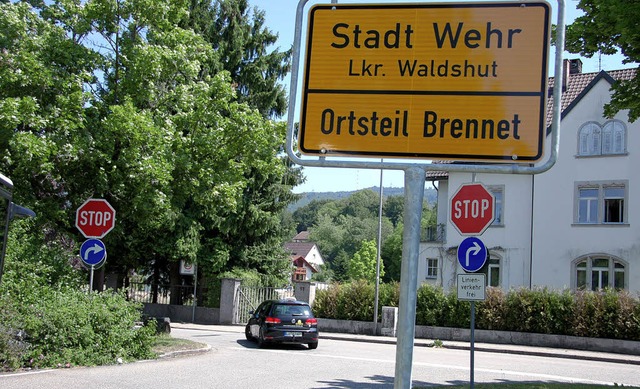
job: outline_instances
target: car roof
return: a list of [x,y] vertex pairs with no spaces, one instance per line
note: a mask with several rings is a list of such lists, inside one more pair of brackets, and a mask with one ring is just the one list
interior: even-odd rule
[[270,300],[273,302],[279,304],[302,305],[310,305],[306,302],[297,300],[294,298],[283,298],[285,299]]

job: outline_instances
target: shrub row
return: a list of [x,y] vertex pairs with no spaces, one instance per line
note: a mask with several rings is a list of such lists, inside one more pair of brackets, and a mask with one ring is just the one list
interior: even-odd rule
[[[576,292],[550,290],[546,288],[532,290],[526,289],[519,289],[506,292],[496,288],[487,288],[485,301],[476,303],[476,328],[482,329],[633,340],[640,340],[640,300],[626,292],[611,290],[599,292],[582,291]],[[329,289],[318,291],[314,303],[314,311],[318,317],[345,320],[371,321],[373,317],[374,285],[363,281],[358,281],[347,284],[334,284]],[[455,292],[446,293],[443,289],[424,284],[417,290],[416,325],[466,328],[470,327],[470,303],[458,300]],[[379,301],[379,310],[381,316],[381,306],[398,306],[399,296],[399,284],[380,284]]]
[[141,316],[141,307],[126,300],[123,295],[106,292],[89,294],[73,289],[56,290],[40,287],[37,292],[30,295],[35,298],[27,302],[5,295],[0,298],[0,338],[0,370],[11,370],[21,367],[39,368],[44,367],[82,366],[113,364],[120,358],[125,361],[154,357],[151,348],[155,333],[155,323],[141,327],[136,326]]
[[11,370],[22,367],[59,367],[63,366],[113,364],[120,358],[124,361],[153,357],[151,349],[155,336],[155,322],[139,328],[136,324],[141,321],[142,305],[127,301],[124,295],[108,292],[87,294],[87,273],[77,266],[77,248],[70,238],[46,227],[42,234],[42,227],[28,229],[27,221],[15,222],[9,231],[10,235],[0,293],[0,370]]

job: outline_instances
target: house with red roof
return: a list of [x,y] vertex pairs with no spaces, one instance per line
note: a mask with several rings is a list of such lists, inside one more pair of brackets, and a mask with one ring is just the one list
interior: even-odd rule
[[295,236],[291,242],[285,243],[284,248],[291,256],[294,268],[293,277],[292,276],[293,281],[303,281],[310,280],[313,274],[318,272],[323,264],[325,263],[316,244],[309,241],[309,231],[302,231]]
[[[458,172],[427,172],[427,178],[438,190],[438,231],[426,235],[432,238],[420,244],[419,280],[447,288],[455,287],[456,275],[464,272],[457,260],[457,249],[464,238],[449,220],[449,206],[452,196],[463,183],[482,182],[495,196],[494,222],[480,237],[487,249],[487,262],[479,272],[486,274],[487,285],[505,289],[545,287],[576,290],[597,290],[612,288],[636,293],[640,291],[640,207],[638,194],[640,190],[640,174],[634,169],[640,166],[640,153],[636,153],[633,144],[640,145],[640,121],[629,122],[627,111],[621,111],[611,118],[604,116],[604,106],[611,98],[613,85],[617,82],[629,80],[637,75],[637,69],[607,70],[583,74],[581,60],[565,60],[563,85],[556,85],[553,77],[548,82],[547,124],[551,122],[554,88],[562,88],[561,115],[558,158],[554,166],[546,172],[534,175],[500,174]],[[551,145],[550,135],[546,138],[545,151],[548,156]]]

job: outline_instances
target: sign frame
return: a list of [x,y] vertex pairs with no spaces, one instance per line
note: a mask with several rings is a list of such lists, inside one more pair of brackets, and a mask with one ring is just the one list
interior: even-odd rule
[[485,265],[488,258],[488,250],[485,244],[477,237],[467,237],[459,244],[457,252],[457,258],[460,265],[466,272],[473,273],[477,272]]
[[[95,238],[100,239],[107,235],[111,231],[115,228],[116,210],[110,204],[107,200],[103,199],[93,198],[88,198],[82,205],[77,208],[76,213],[75,224],[76,228],[80,231],[85,238]],[[85,227],[81,222],[82,213],[85,207],[94,203],[102,203],[102,206],[106,206],[106,207],[110,212],[112,217],[108,222],[112,225],[105,230],[104,230],[99,234],[92,234],[91,231],[85,231]]]
[[[460,186],[451,197],[449,219],[458,232],[464,236],[473,236],[482,235],[495,219],[496,204],[495,197],[487,187],[482,182],[474,182],[470,183],[465,183]],[[482,198],[467,199],[471,204],[464,204],[463,210],[459,210],[454,199],[463,191],[470,191],[481,191],[490,198],[490,204],[485,204]],[[485,207],[490,207],[490,218],[485,218],[484,224],[481,227],[470,230],[470,226],[465,225],[482,219],[482,217],[468,217],[464,219],[455,217],[456,211],[463,212],[472,216],[475,211],[481,215],[485,212]],[[482,223],[482,221],[477,222]]]
[[[313,6],[309,12],[309,21],[300,126],[298,137],[298,149],[303,155],[360,157],[464,160],[519,163],[538,161],[543,157],[546,133],[547,70],[548,66],[551,7],[545,0],[522,2],[434,3],[368,4],[320,4]],[[541,63],[539,67],[531,67],[532,73],[521,74],[521,66],[507,71],[512,73],[508,81],[496,80],[496,85],[511,85],[515,79],[534,78],[533,84],[527,86],[528,90],[505,90],[486,87],[485,82],[466,90],[463,86],[448,88],[447,81],[440,81],[441,87],[405,89],[383,79],[397,79],[385,76],[383,64],[376,62],[376,52],[380,52],[383,42],[391,49],[397,49],[403,30],[406,40],[405,45],[413,47],[416,42],[410,42],[412,27],[400,27],[400,23],[396,23],[397,28],[388,30],[384,38],[381,31],[378,37],[370,35],[368,41],[372,49],[367,51],[367,56],[356,61],[362,61],[360,70],[354,70],[354,49],[343,59],[330,54],[331,61],[315,61],[322,65],[314,65],[314,50],[324,54],[317,40],[325,39],[326,31],[315,35],[321,38],[314,39],[316,15],[326,11],[380,12],[385,13],[400,10],[437,12],[454,10],[480,12],[507,10],[511,12],[526,12],[521,10],[542,8],[543,20],[536,30],[542,30],[542,36],[535,43]],[[404,107],[442,102],[442,107],[452,107],[451,102],[447,100],[466,100],[448,114],[458,115],[452,118],[438,119],[438,114],[445,115],[434,110],[424,111],[424,121],[420,117],[419,109],[404,109],[400,106],[387,107],[386,113],[382,113],[378,100],[389,101],[403,100]],[[338,30],[335,25],[333,31],[335,40],[331,46],[366,45],[367,39],[355,36],[350,40],[347,28]],[[490,99],[478,112],[491,107],[500,106],[491,118],[466,117],[460,111],[468,111],[473,102],[478,103]],[[353,101],[361,101],[360,106],[378,105],[375,111],[364,114],[356,109],[342,108],[340,112],[332,107],[326,108],[320,113],[324,101],[342,101],[338,107],[359,105]],[[506,108],[516,98],[521,110],[534,109],[521,120],[518,113],[503,117],[497,113],[503,111],[513,113],[515,108]],[[427,137],[427,126],[435,135],[438,124],[450,119],[449,130],[444,123],[438,131],[442,138],[421,139],[419,132],[424,131],[422,138]],[[526,127],[526,141],[520,141],[521,136],[518,132],[518,124],[525,121],[521,128]],[[366,82],[351,81],[351,76],[366,73]],[[336,77],[335,63],[342,59],[342,76]],[[502,30],[492,29],[491,22],[487,22],[487,34],[502,34]],[[362,86],[362,90],[349,89],[350,84]],[[496,67],[500,64],[493,60],[493,71],[498,78]],[[488,126],[478,130],[479,119]],[[475,40],[470,40],[467,46],[479,46]],[[514,52],[494,56],[509,58]],[[501,129],[501,135],[494,134],[494,126]],[[507,129],[509,125],[512,139],[508,139]],[[497,142],[510,141],[497,148]],[[356,136],[360,131],[370,136]],[[513,28],[509,30],[509,34],[517,35]],[[468,34],[474,34],[480,31],[472,29]],[[326,84],[320,76],[329,78]],[[339,27],[350,26],[345,22]],[[466,130],[460,128],[465,122]],[[490,37],[485,45],[490,46]],[[459,139],[464,134],[468,139]],[[376,120],[379,124],[376,134]],[[509,35],[509,45],[513,36]],[[449,136],[444,135],[446,131],[450,132]],[[465,21],[458,24],[461,28]],[[418,52],[418,48],[409,52]],[[326,87],[322,84],[335,85]]]
[[80,254],[81,260],[86,266],[99,268],[106,260],[107,253],[105,244],[99,239],[93,238],[89,238],[83,242],[80,248]]
[[463,301],[484,301],[486,298],[486,275],[482,273],[474,273],[470,274],[457,274],[457,299]]

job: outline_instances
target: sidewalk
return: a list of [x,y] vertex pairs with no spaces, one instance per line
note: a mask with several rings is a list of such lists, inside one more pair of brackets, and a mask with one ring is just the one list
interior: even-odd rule
[[[597,361],[627,364],[640,365],[640,356],[567,349],[500,344],[476,343],[474,347],[475,352],[484,352],[503,353],[527,355]],[[391,344],[396,344],[397,338],[393,337],[350,334],[342,333],[324,332],[320,330],[320,339]],[[232,332],[244,335],[244,325],[204,325],[188,323],[178,323],[172,322],[170,327],[178,329],[224,332]],[[470,343],[466,342],[446,341],[442,342],[442,348],[449,349],[470,350]],[[416,338],[414,342],[414,347],[434,347],[434,340]]]

